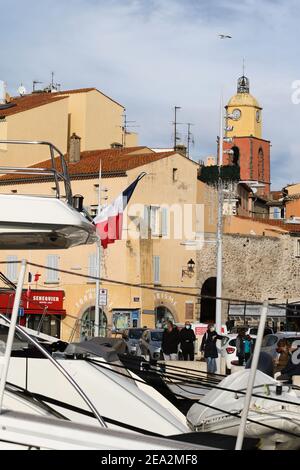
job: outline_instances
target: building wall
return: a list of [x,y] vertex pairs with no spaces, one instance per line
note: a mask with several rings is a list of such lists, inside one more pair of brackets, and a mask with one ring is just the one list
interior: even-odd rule
[[[100,286],[108,289],[108,305],[105,310],[110,328],[112,324],[112,310],[121,308],[140,309],[143,313],[140,323],[149,326],[155,326],[155,308],[163,305],[171,311],[177,321],[184,322],[186,302],[192,302],[194,306],[194,319],[198,319],[197,306],[197,298],[193,296],[198,292],[195,275],[182,277],[182,269],[186,271],[188,262],[191,258],[196,262],[196,248],[185,242],[193,241],[197,222],[193,216],[192,223],[193,234],[183,234],[180,239],[164,239],[160,236],[156,236],[151,239],[140,239],[139,229],[143,212],[143,205],[171,206],[176,202],[182,211],[184,203],[194,207],[196,200],[206,202],[198,196],[197,164],[178,154],[129,171],[126,177],[110,178],[103,178],[102,183],[108,190],[108,204],[144,170],[147,174],[137,187],[130,202],[128,217],[128,225],[124,227],[124,239],[109,246],[107,250],[103,250],[101,270],[101,277],[105,279]],[[61,251],[51,250],[0,252],[1,260],[5,261],[8,255],[15,254],[19,260],[25,257],[28,261],[45,266],[48,254],[59,256],[59,268],[71,271],[74,275],[60,273],[58,282],[49,284],[46,280],[46,272],[45,268],[31,267],[30,271],[34,274],[38,271],[42,275],[35,288],[59,289],[65,291],[65,300],[64,307],[68,314],[62,325],[62,338],[68,340],[78,318],[90,307],[95,305],[95,282],[75,275],[79,274],[83,275],[88,274],[88,256],[96,253],[96,246],[82,246]],[[97,192],[98,179],[72,180],[73,192],[85,195],[85,206],[97,205]],[[17,189],[18,193],[32,194],[36,191],[40,194],[51,194],[51,183],[2,186],[2,193]],[[153,269],[153,256],[160,256],[160,286],[154,286]],[[136,284],[142,283],[152,288],[148,290],[139,287],[113,284],[110,280]],[[159,293],[159,287],[170,289],[174,293]],[[126,241],[125,236],[128,229],[132,229],[132,234]],[[177,168],[177,179],[173,181],[173,168]],[[141,214],[136,212],[135,204],[140,204]],[[171,226],[173,221],[171,216]]]
[[[233,143],[224,143],[224,150],[228,150],[235,146],[239,148],[240,152],[239,167],[240,165],[240,174],[241,180],[247,181],[248,180],[256,180],[265,183],[265,188],[259,189],[257,194],[269,194],[270,190],[270,142],[260,139],[258,139],[251,137],[235,137]],[[228,165],[232,164],[232,156],[224,154],[224,165]],[[261,169],[262,167],[259,163],[259,152],[261,148],[263,152],[263,179]]]
[[[279,237],[243,234],[223,234],[223,297],[241,302],[246,300],[261,302],[270,298],[277,302],[285,304],[286,300],[295,301],[300,301],[299,284],[300,262],[296,255],[296,240],[288,234],[284,234]],[[198,268],[197,277],[200,289],[206,279],[216,276],[216,252],[215,247],[207,245],[198,255]],[[227,318],[227,312],[228,302],[223,300],[223,323]]]
[[[81,137],[81,150],[89,150],[110,148],[111,144],[115,142],[122,144],[123,136],[123,117],[124,107],[96,90],[87,92],[71,93],[61,100],[48,103],[44,105],[9,116],[0,125],[0,140],[13,140],[46,141],[53,143],[63,154],[67,153],[70,135],[74,132]],[[45,147],[21,146],[23,147],[1,144],[0,149],[0,164],[16,166],[29,166],[49,158],[49,153]],[[137,146],[138,136],[134,133],[128,133],[126,140],[126,146]]]
[[[3,133],[3,137],[9,140],[47,141],[52,143],[65,154],[67,150],[68,126],[68,105],[67,100],[54,101],[55,102],[13,115],[6,118],[6,129]],[[0,164],[5,166],[9,165],[16,166],[28,166],[44,160],[49,159],[50,154],[48,148],[39,146],[15,145],[1,145],[0,152]],[[3,123],[0,123],[0,131],[2,128]]]
[[104,148],[109,148],[114,141],[122,144],[122,132],[124,108],[102,94],[95,90],[86,94],[86,112],[85,133],[86,139],[83,150],[88,150]]
[[[260,112],[261,108],[257,106],[253,106],[245,105],[241,104],[243,96],[241,98],[241,103],[231,106],[226,107],[228,114],[230,114],[236,109],[240,109],[241,113],[241,118],[235,121],[229,120],[230,124],[234,127],[233,131],[228,131],[228,137],[236,137],[252,135],[260,139],[262,136],[262,123],[256,121],[256,111]],[[246,99],[247,97],[250,95],[246,95]]]
[[299,194],[299,198],[292,199],[290,200],[286,200],[285,204],[286,212],[286,219],[288,219],[292,217],[300,217],[300,196]]

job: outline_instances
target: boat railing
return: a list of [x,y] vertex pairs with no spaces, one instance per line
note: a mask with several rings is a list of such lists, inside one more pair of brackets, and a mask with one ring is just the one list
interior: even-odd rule
[[68,169],[64,156],[60,150],[56,146],[49,142],[45,141],[36,141],[14,140],[0,140],[0,145],[36,145],[45,146],[49,148],[51,168],[27,167],[0,166],[0,174],[8,174],[31,175],[45,177],[53,177],[55,184],[56,199],[62,198],[60,184],[62,181],[65,191],[65,197],[68,203],[72,205],[73,203],[72,193]]
[[49,360],[54,367],[59,371],[76,391],[90,409],[99,423],[101,427],[107,428],[107,426],[104,420],[93,403],[83,390],[74,377],[62,366],[60,362],[55,359],[36,339],[31,336],[21,327],[17,325],[17,321],[20,304],[27,266],[27,261],[23,259],[21,263],[21,267],[19,275],[11,318],[9,319],[0,313],[0,318],[7,323],[9,327],[4,356],[0,362],[0,415],[3,411],[3,401],[8,374],[14,338],[16,332],[18,332],[26,341],[34,346],[45,358]]

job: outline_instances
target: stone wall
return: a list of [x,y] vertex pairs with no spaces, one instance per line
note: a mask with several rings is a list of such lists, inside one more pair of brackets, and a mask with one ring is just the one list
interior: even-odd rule
[[[287,299],[295,301],[300,299],[300,258],[295,257],[295,239],[287,233],[278,237],[241,235],[237,234],[223,234],[223,297],[240,300],[259,301],[270,298],[275,298],[283,302]],[[197,279],[200,291],[205,280],[216,275],[216,244],[207,244],[197,253]]]

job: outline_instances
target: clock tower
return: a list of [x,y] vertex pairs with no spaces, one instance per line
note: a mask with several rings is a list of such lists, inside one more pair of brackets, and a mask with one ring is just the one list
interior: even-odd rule
[[250,86],[249,79],[243,75],[238,79],[237,88],[237,92],[229,101],[226,107],[226,115],[230,115],[232,119],[227,119],[226,127],[227,125],[226,137],[232,139],[232,142],[224,142],[224,150],[232,150],[233,154],[224,154],[224,165],[240,165],[240,176],[242,181],[257,181],[265,186],[258,191],[260,195],[268,196],[270,189],[270,142],[262,138],[262,108],[256,99],[250,93]]

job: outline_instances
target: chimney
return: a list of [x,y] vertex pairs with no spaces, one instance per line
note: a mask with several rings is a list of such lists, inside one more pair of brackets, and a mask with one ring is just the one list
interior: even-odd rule
[[178,144],[174,149],[176,151],[179,153],[180,153],[184,156],[187,156],[187,148],[186,146],[182,144]]
[[72,163],[76,163],[80,161],[81,145],[81,138],[75,134],[74,132],[70,138],[69,155],[69,162]]
[[123,147],[123,145],[122,144],[117,142],[113,142],[111,145],[111,149],[122,149]]
[[4,81],[0,80],[0,105],[6,104],[6,83]]

